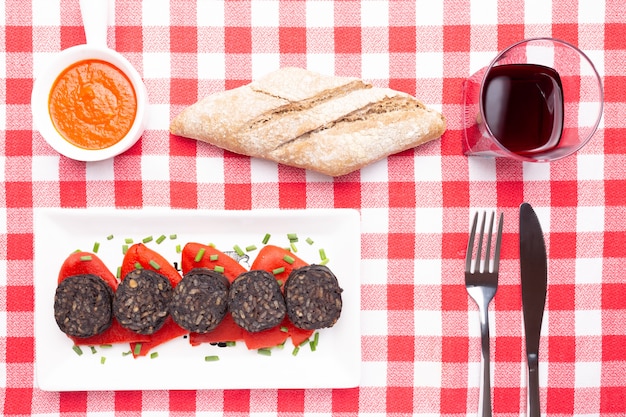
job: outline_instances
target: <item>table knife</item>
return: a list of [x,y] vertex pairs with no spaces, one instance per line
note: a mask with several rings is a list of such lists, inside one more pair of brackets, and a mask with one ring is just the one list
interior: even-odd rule
[[524,202],[520,207],[520,222],[519,226],[520,246],[520,265],[522,298],[528,372],[528,383],[527,387],[528,399],[528,417],[540,417],[540,404],[538,371],[540,332],[541,328],[547,292],[547,260],[545,244],[540,224],[536,214],[530,204]]

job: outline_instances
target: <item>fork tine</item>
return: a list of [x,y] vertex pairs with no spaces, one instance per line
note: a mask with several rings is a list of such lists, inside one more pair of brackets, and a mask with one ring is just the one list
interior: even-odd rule
[[484,272],[484,264],[481,270],[481,264],[482,250],[484,233],[486,218],[486,212],[483,212],[482,220],[480,228],[478,244],[477,246],[476,261],[474,269],[475,272]]
[[481,272],[490,272],[490,261],[491,249],[492,235],[495,213],[496,212],[492,212],[490,218],[489,226],[486,232],[486,236],[487,240],[485,254],[484,266]]
[[503,213],[501,213],[499,217],[496,242],[494,254],[494,261],[493,272],[498,274],[499,268],[500,255],[501,243],[503,230]]
[[470,232],[466,254],[465,267],[465,272],[471,272],[471,265],[475,234],[477,225],[478,215],[478,211],[474,215]]

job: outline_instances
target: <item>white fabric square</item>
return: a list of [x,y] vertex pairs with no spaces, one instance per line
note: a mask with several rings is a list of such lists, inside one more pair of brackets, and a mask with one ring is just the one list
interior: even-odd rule
[[[0,130],[5,131],[6,129],[6,104],[0,104]],[[0,65],[2,64],[0,61]],[[0,77],[3,78],[5,77]]]
[[472,25],[494,25],[498,24],[498,4],[497,0],[472,0],[470,3],[470,21]]
[[388,2],[384,1],[372,0],[361,2],[361,27],[386,27],[389,23]]
[[169,170],[169,160],[167,156],[155,155],[141,155],[141,173],[143,181],[170,181]]
[[315,54],[311,53],[306,55],[306,61],[307,69],[311,71],[317,72],[322,74],[333,75],[335,71],[334,67],[335,65],[335,58],[334,54],[321,54],[323,53]]
[[360,172],[361,182],[388,182],[388,158],[384,158],[380,160],[366,166],[361,169]]
[[375,387],[373,386],[383,387],[387,385],[387,363],[382,361],[361,361],[361,372],[360,385],[366,387]]
[[602,266],[603,262],[602,258],[577,258],[575,262],[575,284],[601,284],[602,280]]
[[444,21],[444,16],[443,9],[444,1],[420,0],[416,0],[416,26],[430,26],[437,24]]
[[420,362],[414,362],[414,380],[413,382],[414,386],[425,387],[431,387],[440,388],[441,386],[442,365],[440,361],[426,362]]
[[170,53],[149,53],[147,52],[142,54],[143,58],[143,74],[145,79],[169,79],[171,75],[171,70]]
[[324,183],[329,183],[333,182],[333,177],[314,171],[310,170],[305,170],[305,174],[306,180],[307,182]]
[[[578,127],[593,127],[597,121],[598,111],[598,104],[591,102],[580,102],[578,106]],[[602,116],[598,127],[601,128],[603,127],[603,122],[604,118]]]
[[278,165],[274,162],[258,158],[250,158],[251,170],[251,183],[269,183],[278,182]]
[[414,262],[414,269],[417,281],[418,279],[420,285],[440,285],[442,281],[441,277],[442,275],[442,264],[440,259],[416,259]]
[[146,124],[146,128],[150,130],[162,130],[169,131],[170,115],[170,109],[169,105],[165,104],[149,104],[147,117]]
[[578,12],[577,17],[578,23],[604,23],[606,18],[605,11],[605,0],[578,0]]
[[[605,76],[605,71],[604,64],[605,58],[604,51],[600,50],[585,50],[584,52],[593,64],[596,70],[600,76]],[[582,60],[581,62],[581,66],[584,70],[581,70],[581,75],[595,76],[592,70],[587,65],[583,66]]]
[[389,213],[387,208],[361,208],[361,233],[387,233],[389,228]]
[[441,233],[443,229],[443,208],[428,207],[430,208],[415,208],[415,233]]
[[34,182],[39,181],[59,181],[59,161],[60,157],[58,155],[46,156],[42,156],[34,155],[32,158],[32,179]]
[[197,157],[197,162],[196,177],[198,183],[224,183],[224,173],[223,158],[207,157]]
[[604,177],[604,155],[592,155],[578,154],[577,159],[578,181],[585,180],[595,180],[602,181]]
[[[7,225],[7,209],[4,207],[0,207],[0,234],[5,234],[8,232]],[[2,286],[6,285],[6,260],[0,260],[0,285]]]
[[482,69],[487,67],[496,56],[498,51],[471,51],[469,57],[469,73],[473,75]]
[[470,181],[496,181],[496,167],[495,158],[486,157],[470,156],[468,160],[469,177]]
[[[33,26],[58,26],[61,24],[60,17],[60,2],[47,0],[33,0],[32,5],[32,22]],[[2,14],[2,19],[4,19],[5,13],[5,1],[0,6],[0,11]]]
[[[7,335],[7,314],[5,311],[1,311],[0,314],[0,337],[6,337]],[[6,273],[6,269],[4,269],[3,272],[2,279],[5,280]],[[6,282],[3,282],[2,285],[6,285]],[[5,264],[5,260],[0,263]]]
[[383,53],[371,53],[369,54],[362,54],[362,78],[367,80],[376,79],[389,79],[389,54]]
[[443,78],[443,52],[418,52],[415,54],[416,62],[416,70],[415,74],[416,78]]
[[362,259],[360,264],[361,280],[361,285],[387,285],[387,273],[388,267],[386,259]]
[[524,18],[524,22],[527,24],[552,24],[552,0],[525,0],[524,5],[519,7],[523,7],[525,15]]
[[270,72],[280,69],[280,54],[275,54],[267,53],[265,54],[253,54],[251,58],[252,64],[252,79],[258,79]]
[[86,164],[86,181],[115,181],[114,168],[114,158],[109,158],[109,159],[101,161],[90,162]]
[[383,336],[387,334],[387,312],[384,310],[364,310],[360,312],[361,316],[361,335],[370,335]]
[[522,164],[523,176],[524,181],[546,181],[550,180],[550,170],[551,166],[547,163],[535,163],[525,162]]
[[426,156],[418,156],[415,158],[414,171],[415,182],[426,182],[433,181],[437,182],[442,180],[442,164],[440,155],[428,155]]
[[601,382],[602,372],[602,363],[598,362],[575,362],[575,388],[594,388],[602,386]]
[[306,23],[307,27],[334,27],[334,2],[324,1],[306,1]]
[[575,229],[579,232],[604,232],[604,207],[577,207],[577,220],[576,218],[577,229]]
[[225,55],[222,53],[200,53],[197,55],[198,75],[198,79],[214,79],[221,80],[225,79]]
[[279,27],[279,3],[275,1],[257,0],[251,0],[251,26],[256,27]]
[[414,334],[417,336],[442,336],[442,316],[440,311],[429,310],[428,311],[414,310]]
[[142,26],[168,26],[170,23],[170,4],[169,0],[153,0],[146,2],[142,2]]
[[224,18],[225,14],[224,9],[224,0],[212,0],[208,1],[201,1],[197,2],[197,20],[198,26],[206,26],[219,27],[224,25]]
[[598,310],[577,310],[574,312],[575,316],[575,330],[576,336],[600,336],[602,333],[602,311]]

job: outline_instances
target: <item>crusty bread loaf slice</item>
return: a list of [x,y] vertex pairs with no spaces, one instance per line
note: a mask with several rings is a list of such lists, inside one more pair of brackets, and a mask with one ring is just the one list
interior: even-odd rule
[[385,157],[440,137],[445,129],[445,119],[440,113],[427,108],[410,95],[385,88],[376,88],[356,78],[326,76],[298,68],[283,68],[245,86],[212,95],[185,109],[173,119],[170,128],[172,134],[201,140],[234,152],[323,173],[332,176],[344,175]]

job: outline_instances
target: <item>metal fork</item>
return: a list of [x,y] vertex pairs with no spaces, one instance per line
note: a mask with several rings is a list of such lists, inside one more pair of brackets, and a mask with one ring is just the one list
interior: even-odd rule
[[476,255],[473,259],[474,245],[478,220],[478,213],[475,213],[473,220],[467,248],[465,266],[465,283],[468,294],[476,303],[479,310],[481,334],[481,379],[479,393],[479,402],[478,417],[492,417],[490,373],[490,352],[488,306],[496,292],[498,284],[498,273],[503,223],[503,214],[500,214],[493,258],[493,262],[490,269],[492,235],[495,213],[491,213],[487,237],[484,260],[482,259],[483,239],[485,233],[486,213],[483,211],[482,222],[478,236],[478,243],[476,247]]

